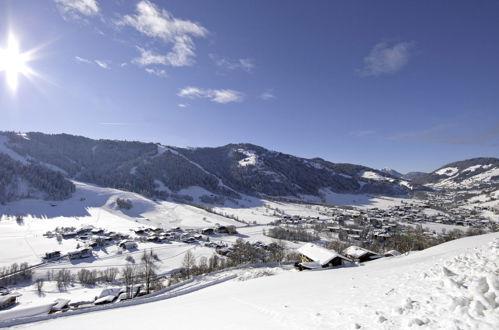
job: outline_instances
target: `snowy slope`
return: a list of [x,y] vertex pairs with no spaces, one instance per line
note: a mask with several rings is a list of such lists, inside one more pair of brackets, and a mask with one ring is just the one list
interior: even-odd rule
[[26,325],[18,326],[24,329],[87,329],[92,327],[126,329],[162,329],[169,326],[178,329],[360,329],[404,329],[421,326],[428,329],[496,329],[499,324],[499,304],[496,298],[499,294],[499,283],[496,272],[499,265],[499,232],[486,235],[461,239],[415,253],[370,262],[360,267],[350,267],[321,271],[300,272],[294,271],[278,272],[273,276],[243,281],[233,280],[173,299],[154,302],[146,304],[68,317]]
[[495,186],[499,184],[499,158],[476,158],[448,164],[437,170],[424,176],[420,177],[415,180],[419,183],[424,184],[429,187],[437,189],[468,189]]

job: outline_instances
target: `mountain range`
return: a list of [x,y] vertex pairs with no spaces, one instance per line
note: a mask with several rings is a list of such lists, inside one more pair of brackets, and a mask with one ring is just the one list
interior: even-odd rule
[[[191,187],[200,188],[203,199],[210,203],[228,198],[239,199],[242,195],[263,196],[278,196],[299,198],[320,197],[328,193],[407,195],[413,191],[427,186],[435,189],[456,188],[462,183],[469,187],[497,184],[499,163],[498,158],[480,158],[449,164],[429,174],[418,174],[412,179],[392,170],[379,170],[360,165],[330,162],[320,158],[307,159],[269,150],[249,143],[233,144],[212,148],[181,148],[152,143],[110,140],[98,140],[66,134],[57,134],[0,132],[0,153],[2,157],[0,172],[7,173],[4,166],[17,169],[9,182],[4,174],[0,179],[0,202],[19,197],[39,196],[34,191],[40,191],[42,196],[49,199],[64,199],[70,194],[73,180],[140,193],[146,197],[159,198],[172,198],[189,201],[193,198],[187,193]],[[25,188],[13,189],[22,182]],[[35,173],[27,177],[26,172]],[[477,174],[482,175],[474,179]]]

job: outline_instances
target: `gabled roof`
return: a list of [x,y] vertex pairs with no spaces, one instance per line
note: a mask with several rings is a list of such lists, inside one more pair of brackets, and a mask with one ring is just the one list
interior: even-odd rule
[[372,255],[380,257],[378,253],[356,246],[351,246],[344,250],[343,249],[343,253],[346,255],[356,259],[360,258],[365,255],[368,254],[372,254]]
[[333,250],[329,250],[311,243],[307,243],[298,249],[297,251],[308,258],[318,263],[322,266],[330,262],[333,258],[339,257],[343,259],[348,260],[348,259]]

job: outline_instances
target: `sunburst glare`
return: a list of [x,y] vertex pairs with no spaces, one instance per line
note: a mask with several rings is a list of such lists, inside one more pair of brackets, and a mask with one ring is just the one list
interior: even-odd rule
[[35,73],[33,71],[27,64],[33,59],[33,55],[32,51],[21,52],[18,41],[14,35],[15,34],[9,34],[6,48],[0,48],[0,72],[5,72],[6,83],[9,89],[14,93],[17,89],[20,74],[28,78]]

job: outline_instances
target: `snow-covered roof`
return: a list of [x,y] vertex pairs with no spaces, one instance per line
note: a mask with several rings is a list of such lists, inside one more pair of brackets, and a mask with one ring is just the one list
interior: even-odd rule
[[396,250],[392,250],[385,252],[384,255],[387,256],[397,256],[401,254],[401,253]]
[[316,262],[320,264],[321,266],[326,264],[336,257],[339,257],[343,259],[348,260],[344,257],[333,250],[329,250],[311,243],[307,243],[301,247],[297,250],[299,253]]
[[369,253],[374,255],[378,255],[377,253],[357,246],[351,246],[349,247],[343,251],[344,254],[357,259]]

